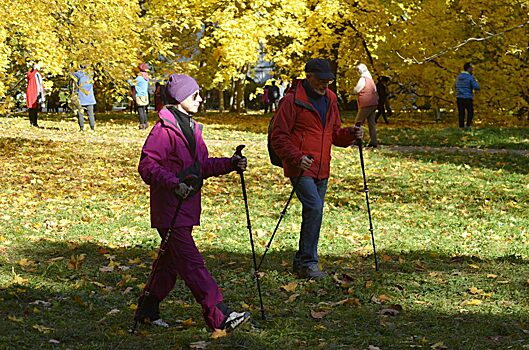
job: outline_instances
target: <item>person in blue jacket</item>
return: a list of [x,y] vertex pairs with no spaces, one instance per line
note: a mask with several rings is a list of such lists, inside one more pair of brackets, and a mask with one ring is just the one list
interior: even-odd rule
[[473,75],[474,66],[470,62],[464,63],[464,70],[459,75],[456,80],[456,94],[459,119],[459,126],[462,130],[465,126],[465,111],[466,113],[466,129],[470,130],[471,128],[474,112],[473,100],[474,90],[479,90],[480,87]]
[[95,127],[94,106],[96,102],[93,89],[93,77],[92,73],[87,70],[86,66],[82,65],[78,71],[73,74],[75,81],[75,89],[78,95],[79,103],[78,108],[78,122],[80,129],[80,131],[84,131],[84,113],[86,109],[89,119],[89,124],[92,131],[93,131]]

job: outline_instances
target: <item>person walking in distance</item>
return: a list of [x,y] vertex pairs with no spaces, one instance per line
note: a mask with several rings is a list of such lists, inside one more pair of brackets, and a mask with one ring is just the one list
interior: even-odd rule
[[289,178],[302,205],[302,219],[298,249],[293,260],[293,270],[300,278],[321,279],[328,275],[318,266],[318,245],[323,215],[324,200],[330,173],[331,146],[349,147],[356,140],[361,138],[363,134],[362,128],[352,127],[342,128],[336,94],[327,87],[335,79],[329,61],[317,58],[307,62],[305,66],[306,79],[294,81],[282,99],[272,125],[271,136],[271,146],[277,155],[282,159],[284,175]]
[[378,145],[375,115],[379,101],[376,86],[372,77],[366,65],[364,64],[358,64],[357,69],[360,77],[354,89],[354,93],[358,95],[357,101],[358,105],[358,111],[356,119],[356,123],[363,124],[367,119],[370,138],[370,143],[366,146],[376,148]]
[[[479,90],[480,86],[477,82],[473,75],[474,68],[472,64],[469,62],[464,64],[463,71],[457,77],[455,86],[456,88],[456,93],[459,122],[459,128],[464,129],[471,130],[472,123],[474,115],[474,106],[473,104],[474,90]],[[466,125],[465,122],[465,111],[466,113]]]
[[389,82],[389,77],[383,76],[378,79],[376,86],[376,89],[379,97],[378,101],[377,114],[376,112],[375,122],[378,122],[379,117],[382,116],[386,124],[389,124],[387,117],[388,109],[387,111],[388,99],[389,94],[387,85]]

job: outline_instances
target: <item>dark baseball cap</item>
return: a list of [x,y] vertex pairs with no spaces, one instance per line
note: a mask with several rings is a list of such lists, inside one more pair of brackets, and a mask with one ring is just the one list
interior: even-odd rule
[[318,79],[325,80],[334,80],[335,76],[332,71],[331,66],[328,60],[324,59],[316,58],[317,59],[312,59],[306,63],[305,68],[305,72],[314,74]]

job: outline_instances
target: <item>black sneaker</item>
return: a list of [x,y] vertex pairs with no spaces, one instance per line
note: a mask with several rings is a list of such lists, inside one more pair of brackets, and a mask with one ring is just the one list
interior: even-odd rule
[[159,306],[160,302],[153,296],[149,294],[140,296],[138,303],[138,307],[136,311],[134,316],[134,320],[144,324],[148,324],[149,323],[157,325],[156,321],[160,320],[163,324],[166,322],[161,321],[160,314]]
[[227,330],[225,331],[229,332],[233,331],[236,328],[248,321],[251,315],[250,312],[242,312],[240,313],[232,311],[223,322],[220,327],[220,329]]

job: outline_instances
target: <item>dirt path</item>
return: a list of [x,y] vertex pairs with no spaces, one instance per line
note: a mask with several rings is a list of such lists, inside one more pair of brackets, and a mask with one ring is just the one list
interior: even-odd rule
[[503,149],[485,149],[471,148],[449,147],[441,147],[419,146],[380,146],[379,149],[386,151],[408,153],[424,152],[433,153],[439,152],[452,153],[493,154],[510,154],[524,156],[529,157],[529,150]]

